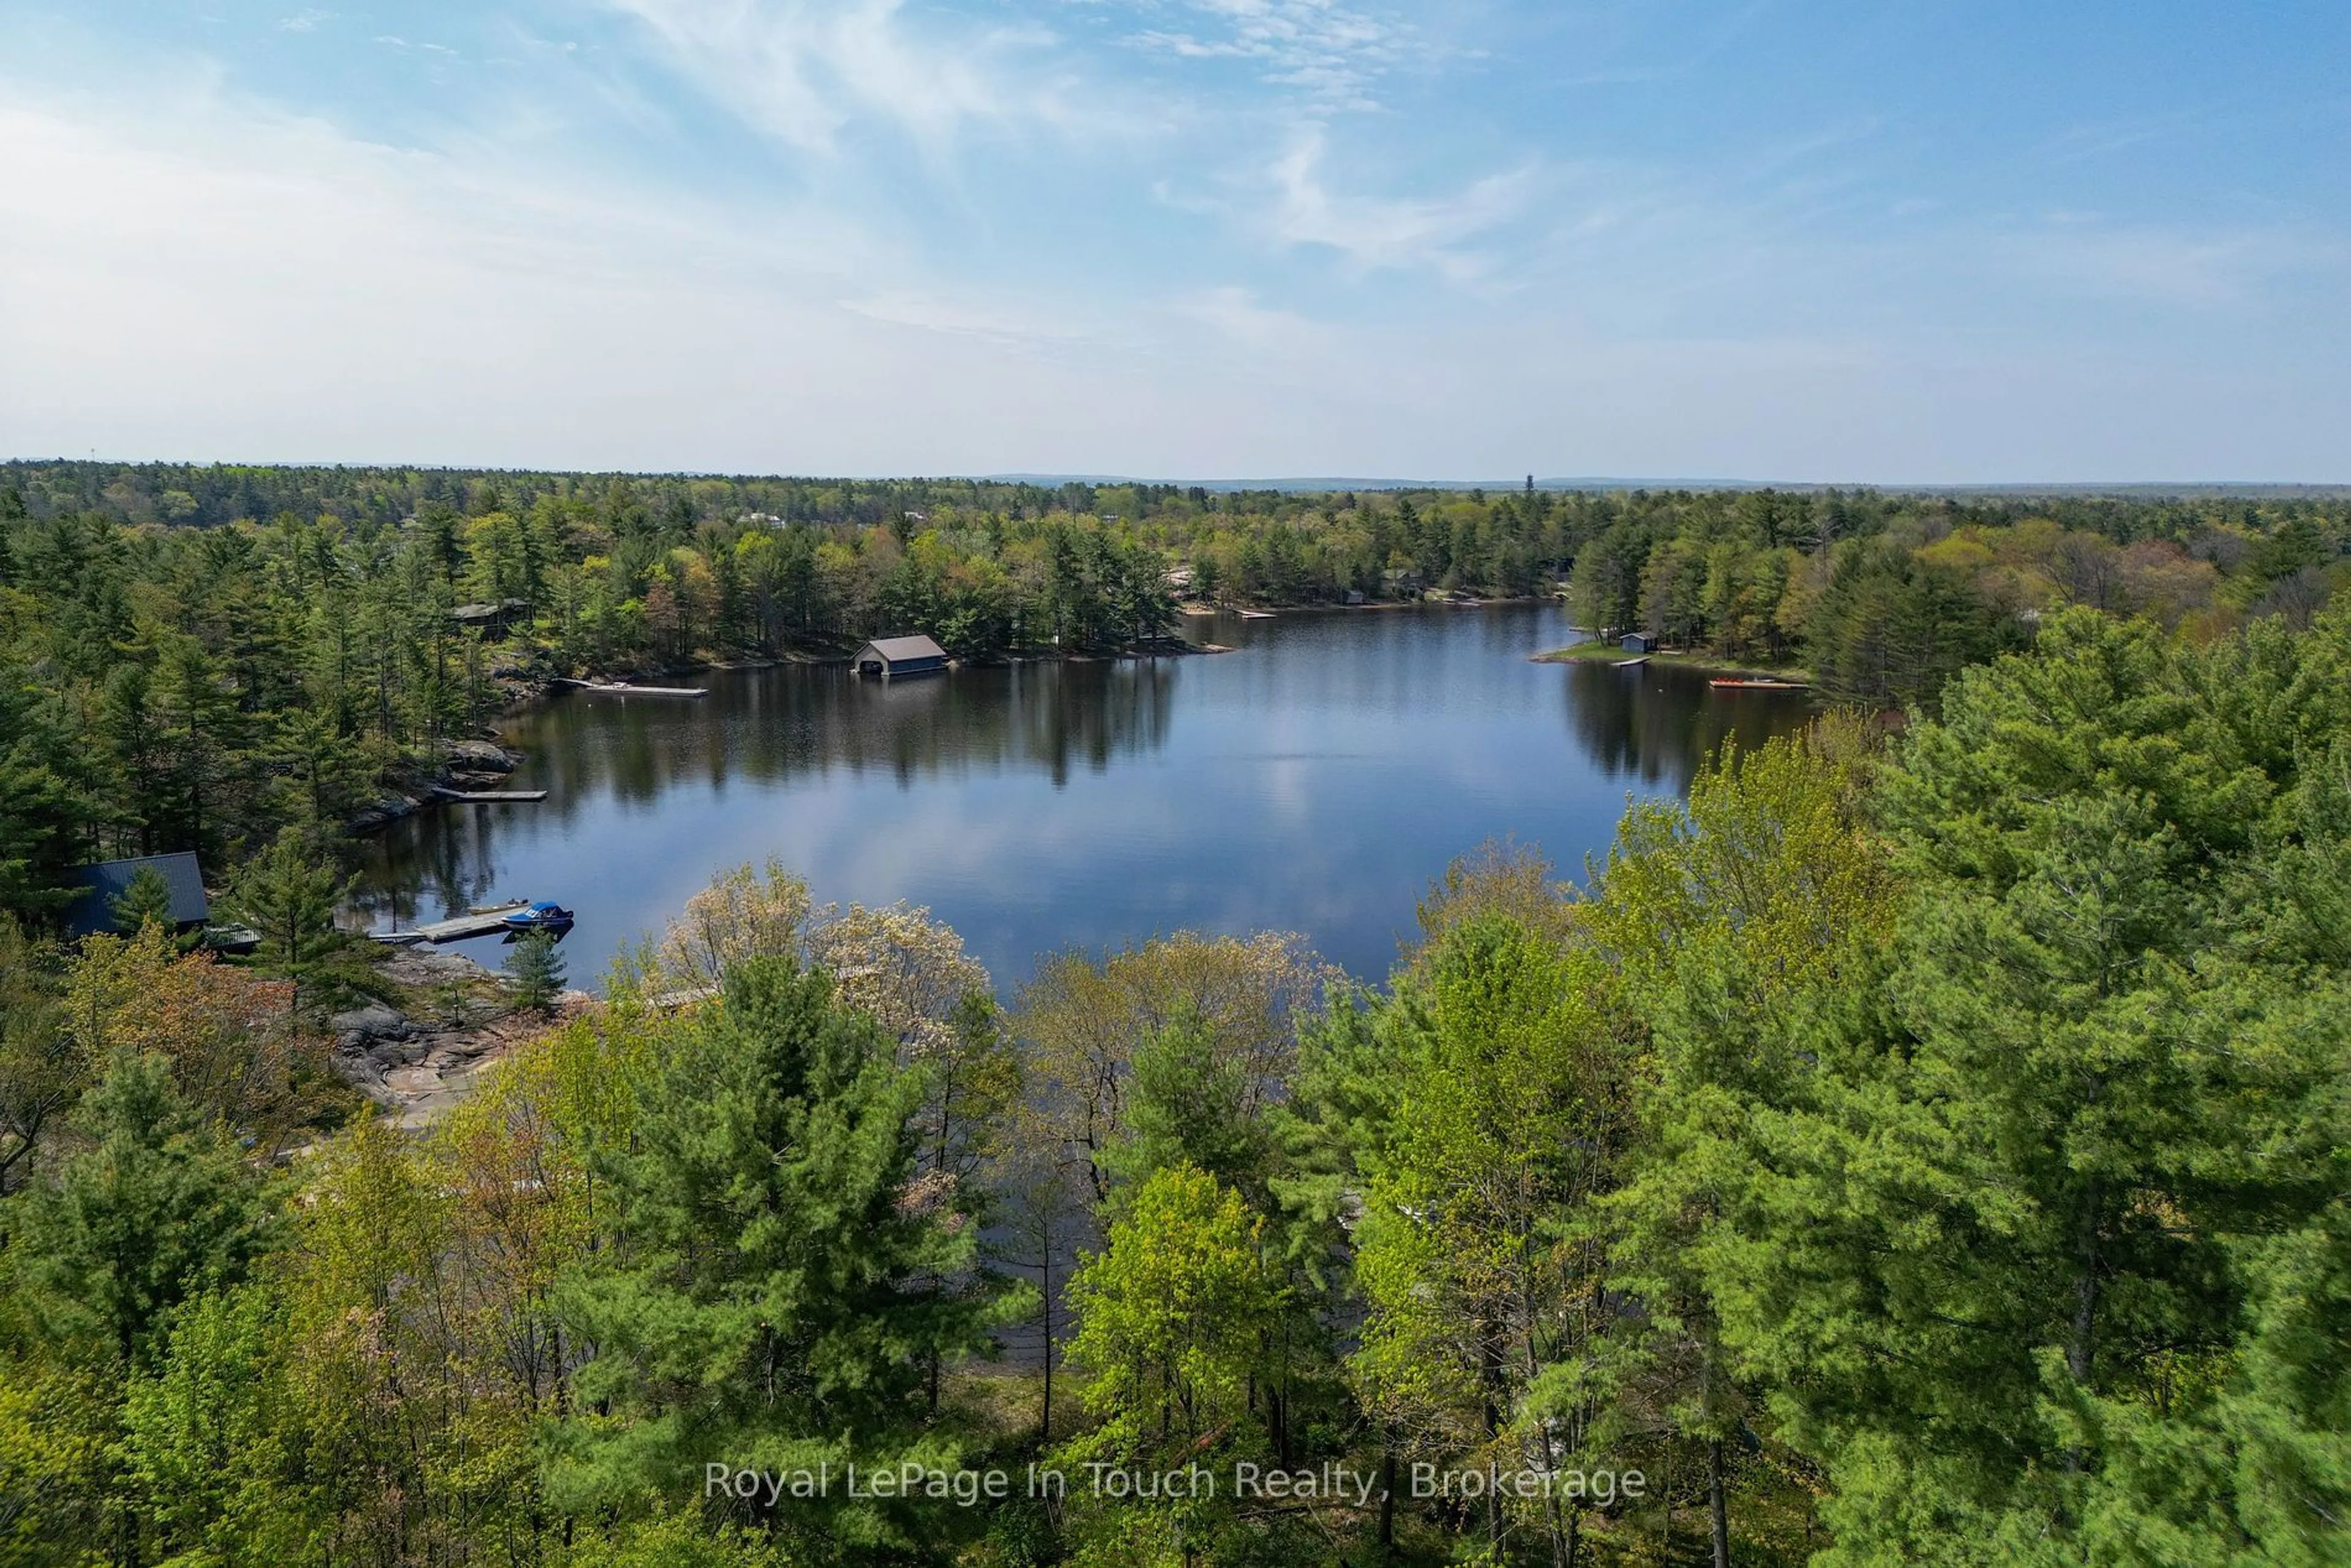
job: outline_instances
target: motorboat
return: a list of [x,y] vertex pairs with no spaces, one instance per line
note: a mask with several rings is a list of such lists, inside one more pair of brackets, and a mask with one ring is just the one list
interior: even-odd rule
[[511,932],[526,932],[541,930],[560,931],[571,927],[575,918],[572,912],[558,904],[548,901],[535,901],[505,914],[501,924]]

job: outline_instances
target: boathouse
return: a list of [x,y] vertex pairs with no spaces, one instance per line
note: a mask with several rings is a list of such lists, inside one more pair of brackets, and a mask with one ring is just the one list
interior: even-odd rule
[[926,635],[917,634],[871,640],[858,650],[852,665],[859,674],[899,676],[936,672],[946,668],[947,655],[938,643]]
[[197,856],[193,851],[172,853],[106,862],[78,868],[74,874],[83,890],[68,912],[68,934],[76,938],[119,930],[114,905],[142,870],[152,869],[161,876],[169,891],[169,918],[179,929],[204,924],[209,911]]
[[1656,653],[1659,640],[1655,636],[1640,632],[1626,632],[1622,639],[1622,648],[1626,653],[1641,654]]

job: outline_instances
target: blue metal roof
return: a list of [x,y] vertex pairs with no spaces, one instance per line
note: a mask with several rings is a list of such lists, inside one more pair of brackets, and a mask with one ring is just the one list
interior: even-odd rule
[[193,851],[114,861],[78,868],[75,875],[85,890],[68,913],[68,934],[76,937],[117,930],[112,905],[128,889],[141,869],[152,867],[162,876],[170,892],[170,916],[177,924],[187,925],[204,922],[209,912],[197,856]]

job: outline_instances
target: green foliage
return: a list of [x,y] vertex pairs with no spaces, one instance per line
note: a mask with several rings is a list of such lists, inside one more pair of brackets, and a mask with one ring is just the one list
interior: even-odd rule
[[135,935],[151,920],[168,932],[175,928],[171,914],[171,896],[169,883],[152,865],[141,867],[120,894],[112,901],[110,911],[116,930]]
[[[1764,1049],[1772,1019],[1795,998],[1865,972],[1864,953],[1890,926],[1895,894],[1885,848],[1862,822],[1870,761],[1857,726],[1836,717],[1751,753],[1728,748],[1694,779],[1687,804],[1641,803],[1628,809],[1586,912],[1588,930],[1614,958],[1621,1005],[1646,1048],[1632,1102],[1638,1125],[1622,1168],[1623,1185],[1604,1199],[1613,1283],[1644,1303],[1639,1317],[1615,1326],[1589,1374],[1570,1364],[1553,1371],[1543,1392],[1604,1446],[1637,1442],[1661,1461],[1703,1471],[1709,1519],[1727,1549],[1769,1507],[1785,1450],[1753,1437],[1763,1416],[1755,1383],[1740,1377],[1723,1341],[1719,1303],[1743,1282],[1725,1263],[1727,1217],[1744,1195],[1748,1108],[1759,1100],[1786,1097],[1804,1065],[1786,1051]],[[1727,1460],[1751,1441],[1761,1458],[1742,1479]]]
[[166,1352],[154,1371],[132,1378],[124,1405],[120,1449],[123,1475],[142,1515],[149,1551],[166,1562],[298,1562],[307,1544],[310,1497],[300,1468],[299,1428],[285,1406],[289,1397],[282,1364],[281,1306],[266,1287],[248,1285],[198,1296],[175,1315]]
[[57,955],[28,939],[13,917],[0,913],[0,1197],[17,1188],[30,1173],[32,1156],[57,1120],[70,1109],[89,1085],[89,1062],[78,1051],[63,1018],[57,981]]
[[[1032,495],[1046,516],[988,515],[982,494],[614,481],[591,494],[406,476],[384,493],[443,503],[378,562],[419,603],[462,590],[543,601],[583,642],[608,635],[572,563],[643,594],[647,632],[690,649],[737,612],[786,637],[799,617],[963,593],[971,637],[1121,636],[1151,623],[1139,567],[1187,549],[1209,580],[1308,594],[1363,549],[1457,584],[1580,549],[1574,591],[1702,640],[1799,656],[1921,711],[1897,737],[1847,717],[1701,768],[1685,802],[1635,802],[1583,893],[1529,852],[1489,848],[1442,878],[1385,992],[1344,988],[1294,937],[1194,937],[1048,959],[1003,1016],[956,936],[910,910],[819,912],[788,874],[722,880],[601,1004],[517,1044],[430,1130],[322,1125],[304,1017],[370,977],[330,918],[343,883],[293,832],[256,857],[227,902],[265,930],[264,979],[143,934],[62,953],[0,919],[0,1556],[32,1563],[1668,1563],[1901,1564],[2300,1568],[2343,1562],[2351,1454],[2351,608],[2232,620],[2332,566],[2333,513],[1782,497],[1389,497],[1311,507],[1150,488]],[[42,920],[48,877],[100,836],[195,841],[326,811],[293,751],[257,768],[263,716],[298,700],[269,628],[150,619],[155,580],[234,622],[254,606],[223,587],[256,571],[337,595],[327,524],[112,533],[40,497],[5,528],[14,580],[0,626],[78,698],[7,697],[60,781],[90,752],[138,783],[141,810],[0,822],[0,880]],[[982,1506],[847,1497],[841,1465],[1018,1463],[1117,1464],[1645,1471],[1643,1497],[1249,1500],[1221,1493]],[[451,722],[476,685],[470,641],[401,653],[423,706],[370,676],[334,676],[333,733]],[[830,1499],[705,1497],[707,1465],[832,1470]],[[329,666],[399,631],[360,604],[301,655]],[[810,511],[710,534],[679,532],[711,506],[751,494]],[[1050,1288],[1039,1301],[995,1276],[982,1232]],[[215,505],[225,472],[175,483],[177,518]],[[1041,1422],[1060,1349],[1083,1396]]]
[[338,1005],[356,996],[382,994],[384,986],[374,975],[367,939],[337,926],[333,915],[356,884],[356,877],[345,878],[319,860],[307,835],[289,826],[268,850],[247,864],[233,884],[226,903],[229,912],[261,934],[261,943],[251,961],[255,968],[291,982],[293,1005],[297,1012]]
[[236,1281],[268,1239],[268,1218],[256,1180],[172,1087],[168,1069],[156,1058],[120,1054],[76,1113],[75,1124],[89,1147],[63,1161],[52,1179],[35,1185],[15,1200],[15,1228],[8,1254],[13,1274],[42,1339],[131,1369],[150,1363],[165,1314],[185,1299]]
[[1139,1188],[1159,1171],[1182,1166],[1196,1168],[1221,1184],[1263,1199],[1269,1152],[1265,1125],[1250,1113],[1250,1086],[1244,1062],[1220,1051],[1211,1025],[1189,1009],[1137,1046],[1133,1056],[1123,1107],[1123,1129],[1104,1155],[1105,1166],[1123,1187]]
[[2280,1228],[2325,1223],[2330,1162],[2310,1120],[2341,1057],[2336,1030],[2313,1030],[2293,997],[2310,982],[2231,955],[2274,795],[2294,780],[2255,768],[2153,633],[2076,612],[2046,626],[2037,655],[1963,674],[1946,695],[1946,719],[1909,740],[1877,798],[1910,889],[1893,936],[1836,987],[1758,1025],[1752,1060],[1778,1064],[1773,1075],[1708,1073],[1726,1102],[1715,1123],[1737,1156],[1717,1190],[1727,1215],[1700,1266],[1725,1338],[1770,1392],[1795,1442],[1826,1462],[1838,1562],[2213,1561],[2241,1549],[2254,1478],[2190,1458],[2221,1450],[2258,1284],[2244,1265]]
[[[1594,1204],[1617,1184],[1628,1134],[1629,1056],[1608,1012],[1606,968],[1590,949],[1562,950],[1505,916],[1486,914],[1448,928],[1415,974],[1399,977],[1389,1039],[1403,1055],[1395,1124],[1365,1193],[1354,1274],[1370,1312],[1350,1370],[1366,1405],[1409,1456],[1474,1465],[1558,1465],[1579,1450],[1593,1422],[1582,1390],[1606,1360],[1611,1315]],[[1494,1547],[1522,1524],[1563,1545],[1575,1525],[1552,1500],[1518,1511],[1489,1499],[1482,1524]]]
[[1095,1424],[1055,1455],[1063,1466],[1113,1466],[1124,1474],[1209,1478],[1151,1485],[1147,1494],[1116,1504],[1081,1499],[1067,1521],[1081,1563],[1280,1561],[1312,1538],[1302,1523],[1245,1506],[1230,1484],[1237,1462],[1269,1467],[1277,1462],[1283,1406],[1269,1396],[1285,1381],[1278,1346],[1289,1307],[1281,1277],[1267,1260],[1263,1222],[1241,1196],[1206,1172],[1181,1163],[1161,1166],[1139,1181],[1101,1253],[1084,1256],[1070,1288],[1078,1327],[1068,1346],[1069,1362],[1084,1375],[1081,1396]]
[[[871,1019],[837,1009],[829,976],[763,957],[730,968],[720,1005],[682,1040],[646,1091],[630,1146],[602,1156],[617,1214],[618,1245],[568,1277],[559,1295],[565,1324],[598,1348],[577,1379],[581,1411],[559,1431],[549,1487],[561,1506],[575,1510],[699,1497],[706,1462],[774,1470],[954,1460],[960,1450],[951,1431],[928,1422],[924,1383],[932,1359],[974,1353],[1005,1309],[1003,1291],[973,1270],[975,1231],[954,1209],[914,1200],[905,1184],[914,1170],[921,1078],[898,1069]],[[908,1543],[918,1503],[849,1500],[837,1490],[830,1499],[766,1507],[726,1500],[704,1507],[788,1533],[814,1554]]]
[[10,661],[6,647],[0,645],[0,737],[6,737],[0,754],[0,911],[20,918],[48,918],[61,914],[78,894],[69,877],[95,825],[90,801],[79,788],[70,730],[54,719],[29,684],[29,673]]
[[1176,1452],[1212,1429],[1228,1427],[1247,1414],[1249,1384],[1260,1357],[1259,1332],[1270,1322],[1276,1292],[1259,1255],[1261,1222],[1235,1192],[1204,1171],[1180,1164],[1161,1167],[1144,1179],[1101,1254],[1086,1260],[1071,1286],[1080,1328],[1070,1347],[1070,1359],[1087,1372],[1083,1398],[1102,1424],[1076,1446],[1084,1454],[1132,1458]]
[[552,935],[540,930],[526,934],[513,947],[504,965],[516,1006],[543,1014],[551,1013],[555,1000],[566,985],[566,969]]

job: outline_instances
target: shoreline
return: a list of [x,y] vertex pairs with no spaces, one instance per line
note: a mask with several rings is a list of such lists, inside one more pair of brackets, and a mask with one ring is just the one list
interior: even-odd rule
[[[1712,655],[1662,651],[1645,655],[1649,664],[1717,677],[1774,679],[1809,685],[1813,673],[1800,666],[1744,664]],[[1551,664],[1591,664],[1614,666],[1628,659],[1645,656],[1625,654],[1619,645],[1593,641],[1529,655],[1530,662]]]
[[[491,677],[505,695],[492,722],[475,737],[444,740],[439,764],[423,775],[412,776],[343,820],[340,828],[346,837],[369,836],[437,802],[436,789],[483,787],[518,766],[524,756],[503,738],[504,723],[553,699],[576,680],[603,680],[624,684],[792,665],[847,667],[852,653],[824,653],[792,647],[774,654],[693,661],[581,674],[558,674],[545,661],[545,650],[533,650]],[[1353,604],[1314,601],[1258,605],[1184,603],[1178,611],[1183,619],[1204,620],[1224,615],[1253,619],[1368,612],[1471,610],[1507,605],[1541,604],[1553,596],[1537,594],[1480,598],[1380,600]],[[985,661],[951,661],[950,669],[1006,667],[1045,663],[1081,664],[1213,655],[1237,652],[1232,645],[1171,636],[1153,645],[1095,653],[1029,649]],[[1570,648],[1533,656],[1547,663],[1592,656]],[[1722,673],[1781,673],[1743,671],[1722,665]]]

